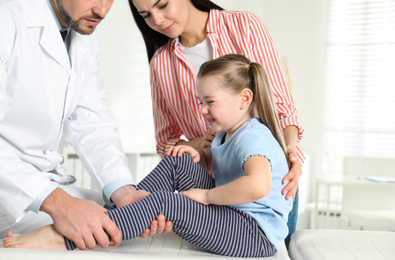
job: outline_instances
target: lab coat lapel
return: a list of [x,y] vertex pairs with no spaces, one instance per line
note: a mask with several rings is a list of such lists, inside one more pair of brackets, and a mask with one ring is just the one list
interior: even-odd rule
[[70,62],[67,51],[61,37],[58,29],[54,20],[55,19],[52,15],[45,0],[22,0],[21,2],[24,13],[24,17],[26,24],[27,28],[42,27],[43,29],[42,35],[39,41],[40,44],[46,52],[70,74],[71,70]]
[[84,36],[78,33],[73,30],[71,30],[71,42],[69,52],[71,63],[73,70],[78,70],[80,67],[81,62],[84,60],[86,51],[85,46],[82,42],[82,37],[84,37]]
[[53,26],[48,25],[43,28],[43,33],[40,42],[41,46],[47,51],[50,56],[55,60],[70,74],[71,74],[71,70],[70,61],[67,51],[67,50],[61,37],[60,38],[60,34],[55,25]]
[[66,114],[71,113],[74,107],[72,104],[77,100],[80,95],[82,95],[82,90],[83,86],[79,83],[80,78],[75,74],[86,70],[84,60],[86,59],[85,55],[86,51],[84,44],[82,42],[82,37],[85,37],[71,29],[71,40],[69,52],[72,69],[70,76],[70,79],[67,92],[65,108],[66,108]]

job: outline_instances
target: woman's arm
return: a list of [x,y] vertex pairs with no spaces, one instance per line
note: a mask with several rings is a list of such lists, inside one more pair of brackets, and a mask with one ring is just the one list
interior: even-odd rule
[[200,160],[199,162],[202,166],[207,172],[211,172],[212,170],[212,158],[207,149],[200,149],[198,151],[200,155]]
[[179,193],[195,201],[205,205],[213,204],[220,205],[235,205],[247,203],[255,201],[267,195],[271,188],[271,170],[269,161],[264,156],[255,156],[247,159],[244,165],[245,176],[243,176],[227,184],[209,190],[197,189],[187,190]]
[[286,194],[286,199],[292,198],[294,199],[298,186],[298,181],[302,173],[302,164],[299,159],[297,155],[297,149],[298,129],[294,126],[287,126],[283,131],[284,136],[286,144],[288,156],[291,166],[289,173],[283,178],[283,183],[290,182],[282,189],[282,194]]
[[164,87],[160,83],[159,77],[155,68],[155,64],[154,59],[150,65],[150,76],[151,92],[153,115],[154,122],[156,143],[157,143],[156,149],[158,154],[162,157],[166,156],[166,151],[180,141],[180,138],[182,134],[181,130],[172,114],[169,110],[163,91]]

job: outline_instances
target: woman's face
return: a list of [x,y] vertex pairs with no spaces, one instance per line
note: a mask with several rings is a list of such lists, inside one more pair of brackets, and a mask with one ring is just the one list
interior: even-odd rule
[[160,33],[165,35],[170,38],[176,38],[182,35],[189,22],[190,16],[190,8],[193,4],[188,0],[133,0],[133,3],[139,13],[144,19],[148,26],[152,29]]

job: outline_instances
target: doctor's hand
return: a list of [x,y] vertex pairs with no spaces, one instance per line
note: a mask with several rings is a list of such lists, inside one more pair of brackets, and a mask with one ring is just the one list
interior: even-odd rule
[[[128,205],[144,198],[150,194],[149,192],[142,190],[136,190],[134,186],[130,185],[126,185],[119,188],[112,194],[111,199],[118,207],[120,207]],[[152,221],[149,228],[144,231],[139,237],[144,238],[148,236],[153,236],[160,233],[167,233],[171,231],[173,226],[171,221],[165,221],[165,217],[163,215],[159,215],[156,220]]]
[[[97,244],[103,248],[113,245],[116,246],[120,244],[121,240],[121,233],[115,224],[105,213],[107,210],[99,205],[95,202],[72,197],[60,188],[57,188],[45,199],[41,206],[40,210],[49,214],[53,219],[55,227],[58,232],[74,242],[77,247],[82,250],[87,248],[91,249],[95,248]],[[111,243],[108,237],[109,235],[112,241]]]

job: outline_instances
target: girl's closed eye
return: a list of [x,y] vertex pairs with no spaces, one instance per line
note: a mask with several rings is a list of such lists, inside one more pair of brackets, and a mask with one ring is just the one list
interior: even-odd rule
[[209,101],[202,102],[199,104],[203,105],[203,103],[208,104],[209,105],[213,103],[215,101],[207,100]]

